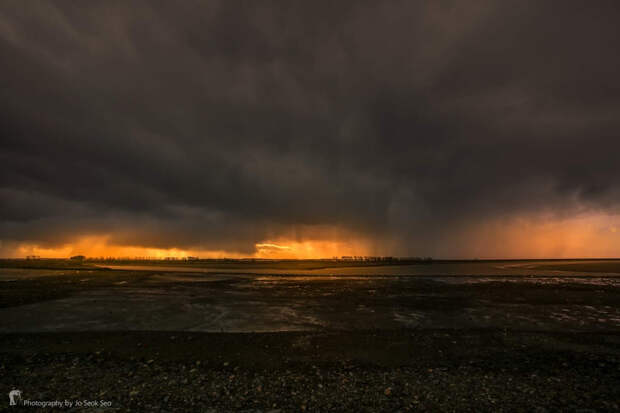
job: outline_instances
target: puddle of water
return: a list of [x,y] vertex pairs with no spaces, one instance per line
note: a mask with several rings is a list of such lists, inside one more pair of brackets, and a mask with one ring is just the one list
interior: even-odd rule
[[[568,263],[572,261],[501,262],[487,261],[475,262],[436,262],[424,264],[402,265],[336,266],[330,268],[326,262],[325,267],[310,269],[295,267],[295,263],[291,263],[290,268],[268,268],[252,266],[252,262],[232,267],[216,266],[210,266],[206,262],[204,266],[162,265],[98,265],[106,268],[123,270],[144,271],[166,271],[199,273],[273,275],[288,276],[370,276],[374,277],[387,276],[466,276],[474,277],[495,276],[554,276],[561,277],[573,275],[586,276],[598,273],[589,273],[581,271],[563,271],[546,268],[552,265],[559,265]],[[612,273],[605,271],[606,275]]]
[[620,285],[620,277],[580,276],[582,277],[566,276],[562,277],[552,276],[539,276],[537,277],[531,276],[511,277],[507,276],[485,277],[478,277],[464,276],[462,277],[433,277],[434,280],[449,284],[475,284],[495,282],[514,283],[522,283],[548,285],[557,284],[579,284],[592,285],[611,286]]

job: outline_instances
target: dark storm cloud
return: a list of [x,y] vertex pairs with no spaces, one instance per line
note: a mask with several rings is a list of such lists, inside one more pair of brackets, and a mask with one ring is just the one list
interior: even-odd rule
[[2,240],[56,244],[84,234],[113,233],[113,242],[160,247],[186,247],[251,252],[255,243],[298,227],[334,227],[380,240],[401,242],[395,253],[409,254],[448,235],[446,228],[478,220],[544,210],[567,215],[588,209],[618,213],[620,202],[620,104],[619,9],[615,1],[579,2],[409,2],[133,2],[6,2],[0,4],[0,97]]

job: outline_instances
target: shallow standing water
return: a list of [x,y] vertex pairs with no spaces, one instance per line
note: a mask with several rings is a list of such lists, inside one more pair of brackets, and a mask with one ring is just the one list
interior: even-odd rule
[[[613,271],[596,272],[569,270],[556,268],[580,262],[572,260],[561,261],[552,260],[548,261],[487,261],[449,262],[449,261],[420,264],[396,265],[332,266],[328,263],[316,263],[313,268],[297,267],[293,264],[286,268],[257,266],[252,264],[223,266],[205,264],[197,265],[146,265],[142,264],[132,265],[100,264],[99,267],[120,270],[177,272],[208,273],[249,274],[282,275],[351,276],[409,275],[414,276],[558,276],[589,276],[594,277],[604,274],[616,274],[620,276],[620,263],[612,267]],[[606,263],[610,261],[587,261],[592,266],[599,262]]]
[[615,273],[555,269],[574,264],[570,262],[458,262],[388,266],[293,268],[263,268],[250,265],[201,267],[177,265],[105,265],[113,271],[103,271],[96,268],[76,271],[60,270],[2,270],[0,278],[15,288],[15,294],[36,294],[38,290],[55,289],[63,293],[52,299],[42,299],[23,305],[10,305],[0,308],[0,332],[147,330],[241,332],[446,328],[453,329],[487,328],[550,331],[620,331],[620,275]]

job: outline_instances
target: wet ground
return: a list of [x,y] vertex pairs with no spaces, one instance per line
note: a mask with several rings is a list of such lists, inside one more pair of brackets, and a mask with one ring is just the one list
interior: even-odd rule
[[186,266],[134,266],[110,269],[77,265],[60,268],[0,268],[0,369],[4,375],[0,383],[7,387],[20,386],[41,398],[63,393],[62,385],[66,379],[73,383],[70,396],[86,398],[110,397],[119,410],[203,410],[224,411],[313,410],[380,411],[417,410],[524,411],[617,410],[620,397],[620,276],[617,262],[479,262],[418,265],[332,268],[193,268]]
[[[408,275],[403,267],[370,267],[354,269],[330,269],[331,275],[324,274],[325,269],[306,275],[266,274],[249,272],[245,274],[202,272],[206,269],[178,271],[177,267],[126,267],[108,271],[101,269],[73,270],[3,270],[2,279],[4,300],[0,305],[0,332],[108,331],[123,330],[230,332],[256,332],[420,328],[487,328],[556,331],[620,331],[620,274],[571,272],[527,270],[527,275],[519,266],[489,265],[485,268],[475,263],[449,266],[441,265],[412,266]],[[402,275],[384,275],[392,270]],[[473,270],[486,275],[471,276]]]

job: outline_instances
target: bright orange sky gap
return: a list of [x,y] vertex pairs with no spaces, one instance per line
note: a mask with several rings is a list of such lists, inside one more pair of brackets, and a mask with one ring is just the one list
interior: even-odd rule
[[[0,254],[5,257],[24,257],[28,255],[36,255],[49,258],[66,257],[79,254],[91,257],[149,257],[156,258],[196,256],[204,258],[241,258],[246,257],[284,259],[306,259],[339,257],[343,255],[359,255],[432,256],[436,258],[539,258],[620,257],[620,219],[616,216],[589,214],[574,218],[559,220],[518,218],[488,222],[471,227],[455,228],[452,234],[430,250],[421,248],[417,254],[396,254],[400,246],[388,245],[361,236],[356,239],[290,239],[283,237],[255,242],[253,254],[245,254],[237,251],[209,250],[198,248],[156,248],[145,246],[130,246],[114,244],[110,235],[84,235],[70,244],[46,246],[26,242],[14,245],[4,243],[0,247]],[[456,251],[453,256],[441,256],[440,250]]]

